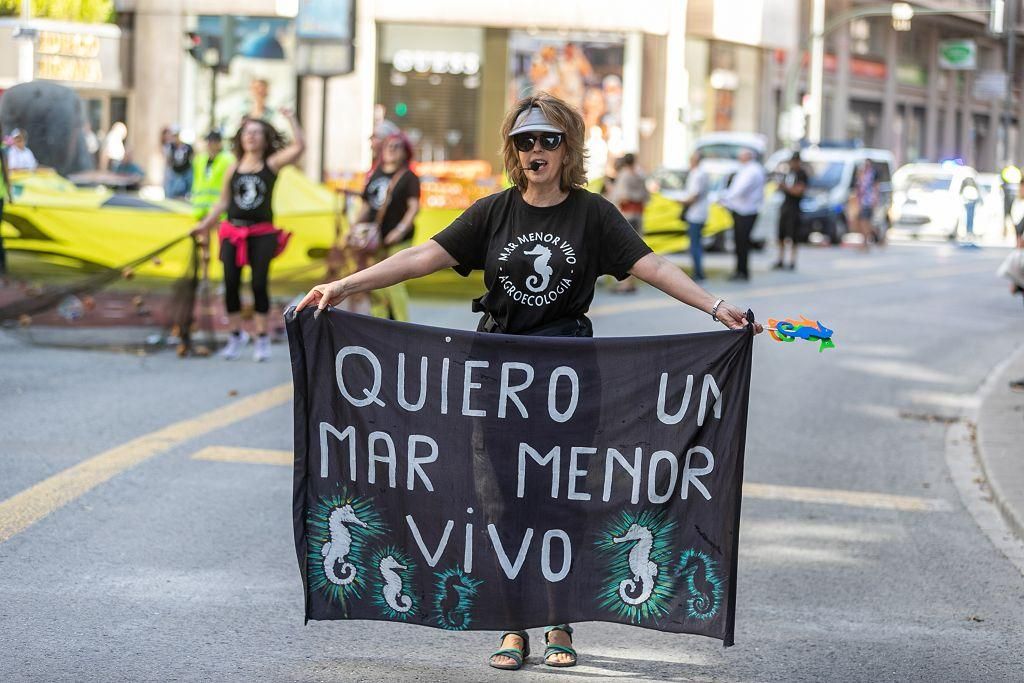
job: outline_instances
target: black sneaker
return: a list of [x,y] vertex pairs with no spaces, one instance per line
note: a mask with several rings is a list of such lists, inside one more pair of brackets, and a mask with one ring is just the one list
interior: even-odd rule
[[795,263],[790,263],[789,265],[785,267],[785,269],[791,271],[795,271]]
[[781,261],[774,263],[771,270],[782,270],[786,269],[786,265]]

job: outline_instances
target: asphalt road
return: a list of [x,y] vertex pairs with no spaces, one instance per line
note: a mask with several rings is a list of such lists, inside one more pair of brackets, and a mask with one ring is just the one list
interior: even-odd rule
[[[380,622],[313,622],[303,626],[301,588],[290,527],[291,469],[279,453],[291,448],[292,426],[287,349],[277,344],[271,364],[176,359],[171,351],[148,355],[41,348],[10,332],[0,332],[0,677],[4,681],[106,681],[243,680],[310,681],[552,679],[774,681],[1020,681],[1024,671],[1024,576],[984,535],[962,503],[944,456],[947,422],[956,419],[993,367],[1020,345],[1024,313],[993,273],[1004,251],[909,245],[867,255],[840,249],[807,250],[796,273],[765,271],[766,255],[748,286],[712,280],[708,289],[767,318],[808,314],[835,328],[837,349],[819,354],[813,346],[756,340],[739,564],[736,646],[725,650],[718,641],[597,623],[579,625],[576,637],[582,660],[574,670],[548,670],[537,657],[520,673],[495,672],[484,665],[497,634],[458,633]],[[713,322],[647,288],[627,299],[600,292],[593,311],[597,335],[641,335],[711,329]],[[419,303],[415,319],[435,325],[473,326],[468,304]]]

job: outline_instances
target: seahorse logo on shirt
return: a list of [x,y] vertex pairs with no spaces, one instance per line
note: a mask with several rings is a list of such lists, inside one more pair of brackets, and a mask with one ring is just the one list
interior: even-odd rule
[[549,284],[553,269],[549,264],[552,254],[550,249],[538,243],[529,250],[523,252],[524,255],[532,256],[536,256],[533,266],[536,274],[527,277],[525,283],[528,289],[536,293],[542,292],[546,290]]
[[258,176],[253,174],[239,175],[235,183],[234,196],[235,203],[240,209],[248,211],[256,208],[263,200],[266,194],[266,186],[262,179]]
[[514,303],[532,307],[539,307],[551,305],[570,289],[574,281],[581,277],[577,273],[577,253],[573,245],[561,236],[541,231],[536,231],[514,236],[498,253],[498,285]]

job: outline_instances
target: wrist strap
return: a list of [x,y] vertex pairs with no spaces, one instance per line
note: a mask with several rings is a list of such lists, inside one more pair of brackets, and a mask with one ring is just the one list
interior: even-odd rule
[[715,322],[722,322],[717,316],[717,311],[722,303],[724,303],[724,299],[719,298],[715,302],[712,308],[710,313],[712,318]]

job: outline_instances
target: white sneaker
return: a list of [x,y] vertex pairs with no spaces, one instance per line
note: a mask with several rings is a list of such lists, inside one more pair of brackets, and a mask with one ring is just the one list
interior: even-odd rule
[[225,360],[236,360],[240,358],[242,348],[250,341],[250,336],[246,331],[242,330],[239,335],[233,334],[229,335],[227,345],[221,351],[219,355]]
[[253,359],[257,362],[263,362],[269,360],[271,356],[271,350],[270,339],[268,335],[263,335],[256,338]]

